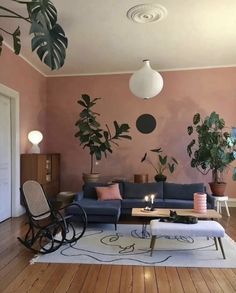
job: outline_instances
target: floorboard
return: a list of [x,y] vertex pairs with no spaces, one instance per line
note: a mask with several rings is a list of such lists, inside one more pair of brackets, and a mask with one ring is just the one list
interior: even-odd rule
[[[236,292],[236,269],[194,268],[157,267],[135,266],[124,266],[77,264],[38,264],[30,265],[30,261],[34,255],[23,247],[17,240],[17,236],[22,236],[26,233],[25,216],[10,219],[0,224],[0,292],[28,292],[32,293],[45,292],[64,292],[73,293],[77,292],[116,293],[155,293],[184,292],[188,293],[229,292]],[[236,241],[236,208],[230,208],[231,217],[227,217],[223,209],[223,216],[220,222],[224,227],[228,235]]]

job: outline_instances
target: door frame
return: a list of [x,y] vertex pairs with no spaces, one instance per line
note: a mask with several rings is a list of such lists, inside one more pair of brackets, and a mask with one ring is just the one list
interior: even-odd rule
[[12,217],[18,217],[24,213],[24,209],[20,203],[20,189],[19,191],[20,185],[20,138],[19,115],[19,93],[16,91],[0,83],[0,94],[10,99],[11,117],[11,177],[12,175],[11,182],[11,211]]

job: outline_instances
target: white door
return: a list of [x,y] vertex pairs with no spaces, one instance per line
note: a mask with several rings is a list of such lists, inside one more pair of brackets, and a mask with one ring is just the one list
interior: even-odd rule
[[0,95],[0,222],[10,217],[11,217],[11,126],[10,99]]

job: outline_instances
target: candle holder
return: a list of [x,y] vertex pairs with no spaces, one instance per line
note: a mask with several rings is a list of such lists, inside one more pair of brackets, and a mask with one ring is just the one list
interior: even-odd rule
[[146,211],[153,211],[154,209],[154,201],[155,195],[153,194],[149,194],[151,195],[146,195],[144,198],[144,199],[146,203],[146,207],[143,209]]

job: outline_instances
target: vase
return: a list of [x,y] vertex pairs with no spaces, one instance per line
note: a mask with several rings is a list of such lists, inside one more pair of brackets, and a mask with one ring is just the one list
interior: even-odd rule
[[212,195],[217,196],[224,196],[225,191],[226,187],[226,183],[224,182],[211,182],[209,183],[212,193]]
[[167,176],[161,174],[157,174],[157,176],[156,174],[154,178],[156,182],[166,181],[167,177]]
[[83,180],[85,183],[92,182],[98,182],[100,177],[100,173],[83,173],[83,177],[82,175]]

